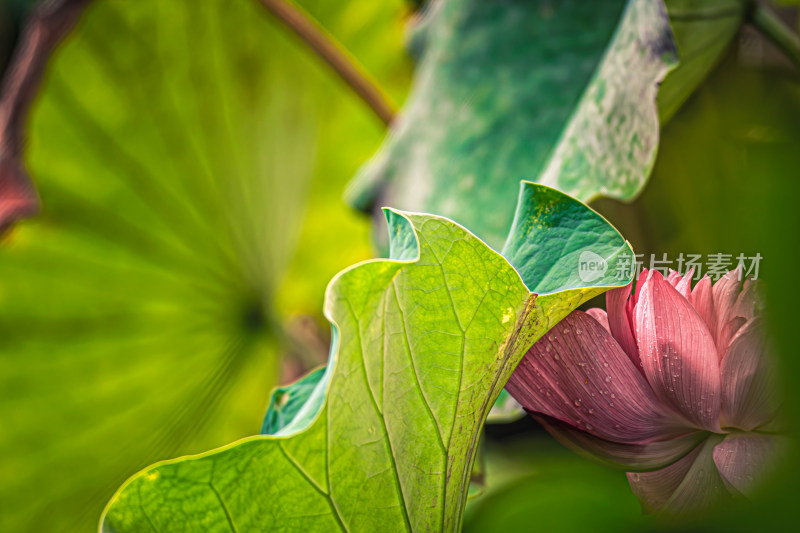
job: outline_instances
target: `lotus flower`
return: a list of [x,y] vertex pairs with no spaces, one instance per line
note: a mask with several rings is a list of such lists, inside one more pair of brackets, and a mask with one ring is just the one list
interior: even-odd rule
[[646,512],[680,513],[714,505],[731,497],[752,495],[775,453],[780,438],[767,428],[774,420],[775,402],[768,351],[763,335],[757,284],[750,279],[741,284],[741,269],[736,269],[713,284],[707,275],[691,290],[692,271],[683,277],[673,272],[665,279],[660,273],[644,271],[637,279],[635,293],[630,286],[607,292],[607,313],[600,309],[573,312],[537,342],[520,363],[506,387],[513,397],[558,440],[573,450],[627,470],[630,485]]

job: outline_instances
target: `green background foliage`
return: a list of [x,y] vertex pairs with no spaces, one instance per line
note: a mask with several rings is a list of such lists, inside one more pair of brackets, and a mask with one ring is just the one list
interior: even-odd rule
[[[42,215],[5,236],[0,258],[0,528],[5,531],[92,531],[104,503],[125,478],[154,461],[202,451],[257,432],[270,390],[277,380],[281,322],[295,313],[318,313],[327,281],[336,271],[370,255],[368,223],[345,208],[340,198],[344,185],[382,140],[384,128],[308,51],[249,0],[207,2],[195,13],[189,1],[98,1],[57,54],[33,113],[26,159],[44,201]],[[796,351],[796,297],[789,287],[798,263],[799,187],[800,98],[797,73],[752,31],[737,39],[742,2],[700,2],[718,7],[719,17],[675,17],[694,2],[667,1],[683,64],[661,85],[660,110],[666,124],[652,179],[639,200],[628,206],[605,200],[595,204],[644,253],[762,253],[771,328],[781,359],[787,421],[799,420],[800,398],[793,381],[800,372]],[[496,430],[487,437],[487,492],[470,503],[464,519],[467,531],[541,528],[549,531],[782,530],[792,525],[799,470],[795,454],[757,502],[677,524],[642,517],[621,473],[596,466],[560,448],[524,421],[507,430]],[[371,2],[307,0],[300,3],[349,48],[398,103],[409,88],[410,63],[401,49],[408,9],[401,0]],[[530,61],[556,72],[545,93],[575,98],[591,70]],[[677,72],[699,80],[723,52],[728,59],[692,97]],[[548,145],[534,151],[541,166],[561,130],[542,126],[535,137]],[[594,17],[594,30],[612,31],[610,11]],[[563,124],[571,108],[551,105],[553,116],[541,117]],[[491,105],[526,106],[524,86],[507,101]],[[536,165],[523,165],[512,178],[534,177]],[[244,200],[252,192],[267,198],[263,209]],[[576,34],[589,41],[595,31]],[[512,439],[502,431],[523,431]]]
[[[326,283],[336,271],[370,255],[367,225],[340,202],[343,183],[379,141],[383,128],[335,76],[254,1],[96,1],[53,58],[30,120],[26,160],[44,205],[40,217],[23,223],[4,239],[0,267],[0,531],[91,531],[106,501],[126,478],[153,461],[206,450],[258,432],[270,390],[279,380],[283,317],[296,312],[319,312]],[[409,66],[400,49],[404,5],[400,1],[370,4],[310,2],[306,5],[396,93],[402,93]]]

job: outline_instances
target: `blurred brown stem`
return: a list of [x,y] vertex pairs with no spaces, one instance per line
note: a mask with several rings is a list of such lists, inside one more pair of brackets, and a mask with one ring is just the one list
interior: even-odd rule
[[361,98],[386,125],[390,124],[394,116],[393,107],[378,86],[337,41],[299,7],[288,0],[258,0],[273,16],[291,30],[325,62],[329,65],[344,82]]
[[781,50],[794,63],[796,67],[800,68],[800,37],[783,23],[777,15],[766,5],[762,2],[754,2],[751,7],[748,19],[759,32],[767,38]]

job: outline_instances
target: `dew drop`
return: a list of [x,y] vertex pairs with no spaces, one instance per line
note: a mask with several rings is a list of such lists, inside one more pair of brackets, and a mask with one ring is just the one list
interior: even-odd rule
[[577,399],[573,402],[576,407],[580,407],[582,405],[582,401],[579,399]]
[[589,424],[585,424],[586,429],[588,430],[592,430],[593,428],[594,427]]
[[582,330],[579,328],[576,329],[576,334],[579,335],[581,335],[582,334]]
[[588,413],[590,414],[594,414],[594,410],[595,409],[591,408],[589,410],[588,408]]
[[606,376],[605,378],[605,382],[608,383],[610,383],[612,380],[611,376]]
[[570,330],[568,328],[564,328],[563,333],[565,334],[569,334]]
[[554,357],[555,360],[560,360],[560,356],[557,354],[555,354]]
[[545,348],[546,353],[547,352],[551,352],[552,350],[552,348],[550,344],[547,344]]
[[608,367],[609,366],[608,362],[603,362],[603,366],[606,367]]

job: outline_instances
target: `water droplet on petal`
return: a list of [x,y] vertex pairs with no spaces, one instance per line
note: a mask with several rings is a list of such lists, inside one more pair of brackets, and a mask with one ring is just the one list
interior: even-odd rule
[[573,402],[576,407],[580,407],[582,404],[581,400],[579,399],[577,399]]
[[605,378],[605,382],[609,383],[609,382],[613,381],[612,380],[611,376],[606,376]]

